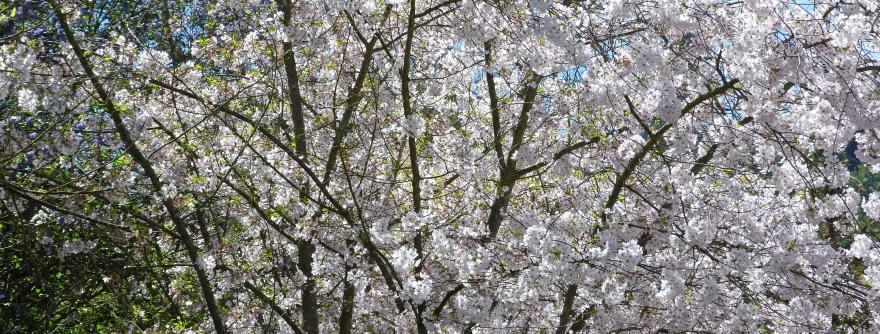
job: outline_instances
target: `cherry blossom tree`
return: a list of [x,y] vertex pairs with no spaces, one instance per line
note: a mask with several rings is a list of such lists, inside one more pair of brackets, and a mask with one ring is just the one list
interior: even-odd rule
[[875,1],[754,0],[564,1],[534,0],[252,0],[248,1],[16,0],[0,4],[0,276],[0,328],[13,332],[181,332],[648,333],[729,333],[880,332],[880,193],[872,181],[880,166],[880,4]]

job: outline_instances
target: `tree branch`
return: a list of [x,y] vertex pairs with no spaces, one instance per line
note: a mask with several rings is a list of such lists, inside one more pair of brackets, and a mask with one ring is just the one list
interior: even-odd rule
[[[193,264],[199,263],[199,251],[193,242],[185,223],[182,219],[177,208],[171,199],[162,195],[162,182],[149,161],[137,146],[109,95],[95,75],[91,65],[77,41],[73,32],[67,22],[66,16],[56,1],[52,0],[50,3],[65,36],[74,52],[76,57],[92,84],[115,126],[117,132],[126,149],[135,161],[142,169],[153,185],[153,193],[163,198],[162,202],[185,246],[188,255]],[[217,333],[223,333],[227,332],[208,277],[204,270],[198,266],[194,266],[205,302]]]
[[556,331],[556,334],[564,334],[567,332],[568,324],[572,315],[573,311],[572,307],[574,299],[577,294],[577,285],[571,283],[567,288],[564,294],[563,308],[562,312],[560,316],[559,324]]
[[286,312],[269,297],[265,295],[262,291],[251,283],[252,282],[244,282],[244,286],[249,290],[259,299],[264,303],[269,305],[271,309],[283,319],[291,328],[296,334],[303,334],[303,331],[299,328],[294,320],[290,316],[287,312]]
[[[601,137],[595,136],[588,141],[581,141],[577,143],[571,145],[561,150],[554,155],[551,162],[552,163],[559,160],[565,156],[574,152],[579,149],[599,142],[600,138]],[[526,168],[518,170],[517,173],[518,177],[521,177],[546,166],[549,164],[548,162],[541,162]]]
[[[613,208],[617,201],[624,184],[638,166],[647,153],[655,147],[663,137],[667,131],[673,127],[675,123],[668,123],[652,135],[642,149],[637,152],[624,169],[618,176],[615,181],[614,185],[604,207],[606,211],[602,211],[601,218],[604,223],[607,219],[607,211]],[[721,94],[734,87],[739,81],[739,79],[733,79],[724,84],[701,95],[686,105],[681,111],[680,116],[685,115],[704,102]],[[594,229],[593,233],[597,232]]]

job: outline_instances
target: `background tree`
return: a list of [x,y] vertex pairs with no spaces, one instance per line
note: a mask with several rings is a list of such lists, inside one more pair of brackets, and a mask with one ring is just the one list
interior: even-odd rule
[[879,195],[874,174],[880,167],[877,24],[880,8],[875,2],[751,1],[226,1],[53,1],[0,3],[0,260],[0,325],[4,331],[143,332],[568,332],[877,332],[880,307]]

